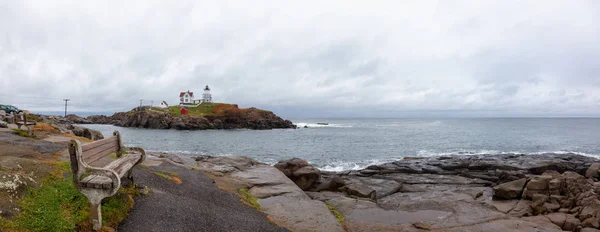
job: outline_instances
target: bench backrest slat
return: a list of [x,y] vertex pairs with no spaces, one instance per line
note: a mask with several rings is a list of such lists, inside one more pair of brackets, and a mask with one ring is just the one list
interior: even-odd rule
[[83,154],[82,155],[85,162],[89,165],[97,161],[114,152],[118,152],[120,147],[118,139],[116,136],[112,136],[112,137],[84,145],[82,147]]
[[97,147],[100,146],[111,143],[113,143],[119,139],[115,136],[111,136],[111,137],[86,144],[82,146],[82,151],[85,152]]

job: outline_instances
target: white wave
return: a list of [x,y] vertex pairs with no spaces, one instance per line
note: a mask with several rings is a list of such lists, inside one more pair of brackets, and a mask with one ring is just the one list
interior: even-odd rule
[[395,161],[397,160],[389,159],[384,160],[372,159],[374,160],[369,160],[361,162],[339,161],[334,161],[326,162],[322,165],[314,164],[317,168],[323,171],[329,171],[336,172],[352,170],[360,170],[372,165],[378,165]]
[[325,125],[314,123],[308,123],[300,122],[302,123],[297,123],[295,124],[299,127],[297,128],[303,128],[306,126],[309,128],[325,128],[329,127],[334,128],[349,128],[353,127],[352,125],[336,124],[331,124]]
[[509,154],[524,154],[529,155],[552,154],[574,154],[596,158],[600,158],[600,154],[591,154],[582,152],[572,151],[566,151],[562,150],[556,151],[540,151],[536,152],[516,151],[509,151],[487,150],[462,150],[458,151],[438,152],[431,151],[425,150],[419,150],[415,156],[420,157],[431,157],[442,156],[465,155],[486,155]]

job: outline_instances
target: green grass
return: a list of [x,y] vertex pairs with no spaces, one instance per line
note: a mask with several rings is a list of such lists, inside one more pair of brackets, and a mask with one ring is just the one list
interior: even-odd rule
[[[63,174],[71,169],[69,162],[60,162],[57,166],[57,170],[47,177],[43,179],[39,188],[29,188],[25,196],[19,201],[21,214],[9,221],[5,219],[0,220],[0,226],[8,231],[66,231],[85,230],[91,228],[89,220],[89,203],[86,197],[77,190],[73,184],[70,175],[65,177]],[[135,194],[135,189],[128,189],[120,188],[118,195],[103,200],[102,207],[103,221],[105,226],[117,226],[127,215],[131,207],[133,207],[133,200],[132,195]]]
[[326,205],[333,215],[336,217],[337,221],[341,223],[342,222],[345,220],[344,216],[332,206],[326,202],[325,203]]
[[[203,103],[195,107],[188,107],[188,115],[195,116],[201,116],[214,115],[213,108],[215,106],[222,103]],[[168,108],[168,112],[173,115],[177,116],[181,116],[180,109],[181,111],[181,106],[171,106],[169,107]]]
[[262,210],[262,208],[257,198],[256,198],[249,193],[248,189],[244,188],[243,188],[239,190],[242,202],[247,205],[260,211]]
[[34,138],[34,136],[30,136],[28,132],[29,131],[27,131],[20,129],[15,128],[11,129],[15,132],[12,133],[18,136],[30,138]]

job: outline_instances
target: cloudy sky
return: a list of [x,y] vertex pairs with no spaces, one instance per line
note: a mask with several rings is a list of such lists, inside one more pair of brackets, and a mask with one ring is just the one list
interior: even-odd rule
[[142,98],[145,104],[165,100],[172,104],[178,103],[178,93],[187,89],[199,93],[206,84],[211,86],[215,101],[265,108],[287,117],[319,117],[486,116],[600,116],[600,2],[594,0],[478,1],[305,1],[98,1],[56,1],[0,0],[0,102],[35,111],[61,111],[64,98],[70,98],[71,111],[115,112],[134,108]]

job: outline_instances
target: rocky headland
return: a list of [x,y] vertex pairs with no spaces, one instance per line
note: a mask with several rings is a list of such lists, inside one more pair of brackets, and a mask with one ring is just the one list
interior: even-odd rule
[[246,109],[240,108],[236,105],[226,104],[208,104],[206,103],[195,108],[189,108],[189,113],[184,115],[180,114],[179,107],[171,107],[166,109],[146,107],[137,108],[127,112],[119,112],[109,116],[97,115],[88,117],[78,121],[82,123],[110,124],[122,127],[131,127],[159,129],[196,130],[219,129],[252,129],[257,130],[276,129],[297,128],[291,121],[283,119],[272,112],[255,108],[250,108]]

